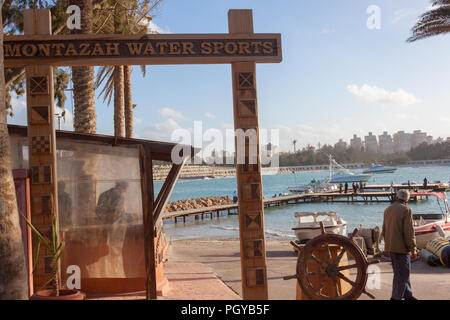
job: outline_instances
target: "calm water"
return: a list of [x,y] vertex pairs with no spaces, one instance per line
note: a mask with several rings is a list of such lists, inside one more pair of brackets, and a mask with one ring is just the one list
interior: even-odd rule
[[[348,222],[348,232],[359,226],[370,227],[381,226],[382,222],[384,209],[388,206],[388,203],[370,204],[359,203],[355,204],[339,203],[314,203],[310,204],[299,204],[265,209],[265,229],[267,238],[295,238],[291,228],[297,224],[293,214],[299,211],[335,211]],[[219,219],[197,221],[189,219],[185,224],[181,223],[175,224],[171,221],[165,221],[164,228],[168,237],[174,239],[206,238],[215,237],[221,238],[225,237],[238,238],[238,216],[223,216]],[[230,177],[228,178],[201,180],[182,180],[177,182],[171,197],[170,201],[192,198],[212,196],[231,196],[236,189],[236,178]],[[450,167],[434,167],[412,168],[398,168],[395,173],[374,175],[367,184],[390,184],[393,180],[397,185],[411,180],[421,184],[426,176],[430,182],[438,181],[450,182]],[[274,194],[285,193],[287,186],[309,183],[313,179],[322,179],[328,176],[328,172],[307,172],[303,173],[263,176],[263,194],[270,199]],[[410,203],[413,212],[441,212],[435,198],[431,198],[417,203]],[[157,192],[161,188],[162,183],[156,183],[155,188]]]

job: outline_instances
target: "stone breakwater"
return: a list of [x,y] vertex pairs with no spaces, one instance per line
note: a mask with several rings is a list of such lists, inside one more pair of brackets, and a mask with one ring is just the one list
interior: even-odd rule
[[233,204],[232,199],[228,196],[216,196],[214,197],[198,198],[192,199],[173,201],[168,203],[165,212],[172,212],[188,210],[197,209],[208,207],[218,206],[222,205]]

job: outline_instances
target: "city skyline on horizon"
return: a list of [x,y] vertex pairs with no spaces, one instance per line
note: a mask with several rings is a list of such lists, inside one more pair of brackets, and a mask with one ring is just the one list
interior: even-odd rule
[[[224,2],[197,0],[188,4],[180,0],[171,0],[164,4],[154,16],[151,27],[162,33],[228,33],[227,9],[253,9],[254,29],[256,33],[277,32],[282,34],[283,60],[282,64],[257,64],[258,102],[260,128],[279,129],[280,151],[292,150],[292,140],[296,139],[298,148],[321,143],[334,145],[339,138],[349,141],[355,132],[359,137],[371,132],[395,131],[400,128],[407,133],[419,128],[433,136],[449,137],[450,117],[448,113],[448,86],[447,76],[450,64],[445,54],[450,47],[448,36],[439,36],[411,44],[406,42],[412,26],[429,5],[429,0],[400,0],[396,2],[381,0],[377,3],[381,11],[381,29],[369,30],[366,24],[368,17],[367,8],[374,3],[365,0],[349,1],[343,6],[331,1],[312,3],[288,1],[278,7],[265,0],[231,0]],[[133,100],[135,104],[135,137],[152,140],[171,141],[171,132],[181,128],[192,130],[195,121],[202,121],[204,129],[215,128],[222,131],[233,127],[233,106],[230,67],[221,65],[193,66],[149,66],[148,75],[144,78],[136,67],[132,74]],[[113,135],[113,107],[106,105],[98,95],[100,88],[96,91],[98,134]],[[8,123],[26,125],[26,99],[12,96],[14,118],[8,117]],[[66,117],[61,129],[72,130],[73,110],[71,93],[67,93]]]

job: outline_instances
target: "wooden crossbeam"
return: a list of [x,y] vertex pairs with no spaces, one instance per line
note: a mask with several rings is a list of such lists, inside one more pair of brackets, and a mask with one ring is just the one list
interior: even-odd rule
[[281,62],[281,34],[157,34],[123,35],[116,34],[104,35],[90,35],[78,34],[76,35],[49,35],[35,36],[23,35],[5,36],[4,41],[4,61],[5,67],[14,67],[44,63],[56,66],[95,65],[148,65],[199,64],[221,64],[242,61],[250,61],[262,63],[274,63]]
[[176,182],[180,174],[186,160],[186,157],[181,164],[173,164],[171,169],[159,193],[156,201],[154,210],[153,214],[155,223],[157,222],[161,214],[165,208],[167,204]]

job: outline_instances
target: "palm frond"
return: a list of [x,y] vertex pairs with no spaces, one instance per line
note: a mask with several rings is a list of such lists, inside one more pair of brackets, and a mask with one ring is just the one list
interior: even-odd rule
[[431,7],[438,6],[450,5],[450,0],[433,0],[431,5],[433,6]]
[[419,20],[416,24],[412,29],[412,36],[407,39],[407,42],[412,42],[433,36],[450,32],[450,5],[443,2],[450,2],[450,0],[440,0],[434,2],[439,3],[443,3],[439,5],[441,6],[434,7],[420,16]]

